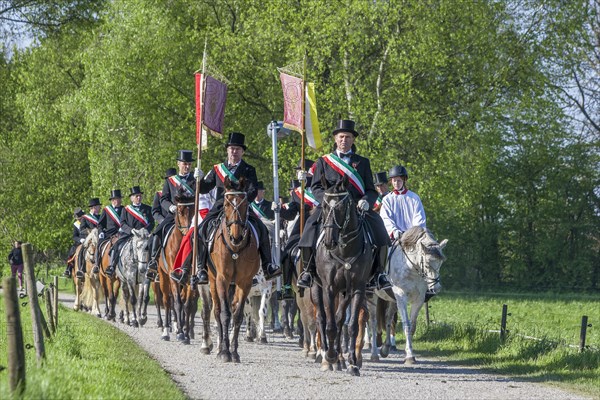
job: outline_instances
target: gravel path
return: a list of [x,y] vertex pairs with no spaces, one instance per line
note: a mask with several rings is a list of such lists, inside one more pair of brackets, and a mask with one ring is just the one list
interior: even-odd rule
[[[408,399],[544,399],[587,399],[581,396],[541,384],[520,381],[510,378],[480,373],[477,369],[450,365],[439,359],[425,359],[416,354],[418,364],[411,366],[403,364],[402,353],[392,353],[388,358],[376,363],[365,360],[360,377],[352,377],[343,372],[321,372],[319,365],[303,356],[296,339],[292,341],[285,339],[282,334],[268,333],[268,344],[248,343],[240,339],[241,364],[225,363],[217,360],[215,350],[209,355],[200,354],[199,332],[189,346],[173,341],[167,342],[160,340],[160,330],[156,328],[156,315],[154,306],[148,306],[149,317],[147,324],[140,328],[133,328],[120,323],[115,325],[127,333],[168,371],[181,389],[192,399],[367,399],[403,398]],[[61,300],[67,307],[72,308],[73,297],[62,293]],[[201,331],[201,320],[197,317],[196,328]]]

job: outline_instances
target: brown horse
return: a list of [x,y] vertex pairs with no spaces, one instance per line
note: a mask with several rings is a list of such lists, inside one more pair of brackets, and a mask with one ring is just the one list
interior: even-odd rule
[[100,272],[99,277],[100,281],[100,285],[103,291],[105,300],[105,309],[104,318],[108,320],[115,320],[116,315],[116,311],[115,309],[120,287],[120,282],[115,273],[110,276],[106,275],[105,271],[109,267],[110,261],[110,250],[119,237],[115,234],[111,239],[104,242],[98,250],[100,254],[100,266],[99,264]]
[[[161,338],[166,341],[170,340],[170,333],[172,326],[172,311],[175,311],[175,317],[177,324],[177,338],[184,343],[189,344],[190,332],[193,337],[193,316],[197,307],[197,301],[198,297],[197,290],[187,283],[183,285],[178,284],[170,279],[170,273],[173,269],[175,259],[183,238],[188,232],[194,213],[194,198],[177,194],[176,201],[175,225],[166,238],[166,242],[162,250],[158,262],[158,270],[159,282],[153,284],[159,321],[159,327],[162,325],[163,330]],[[163,324],[161,314],[161,306],[165,311],[165,318]]]
[[[238,337],[243,318],[244,305],[252,285],[252,280],[259,270],[260,262],[257,239],[255,231],[248,221],[249,215],[249,203],[246,191],[246,181],[243,177],[235,184],[226,177],[223,209],[214,239],[214,244],[210,251],[209,268],[209,275],[211,295],[213,300],[213,310],[217,324],[219,352],[216,356],[224,362],[240,362],[238,351]],[[231,320],[233,315],[233,331],[231,343],[228,334]],[[230,298],[230,286],[233,292],[233,299]]]
[[[81,262],[85,263],[85,277],[82,279],[77,278],[75,273],[73,277],[76,290],[76,296],[74,304],[74,310],[85,309],[100,317],[101,315],[99,307],[99,303],[101,299],[100,285],[99,281],[98,274],[93,272],[95,261],[95,253],[98,242],[98,229],[95,228],[90,231],[82,245],[77,248],[75,256],[75,268],[79,269]],[[80,252],[84,252],[81,258]]]

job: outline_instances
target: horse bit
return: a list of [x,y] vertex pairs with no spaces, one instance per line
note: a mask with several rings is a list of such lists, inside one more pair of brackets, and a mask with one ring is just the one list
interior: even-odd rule
[[[243,242],[248,235],[249,230],[248,227],[248,220],[249,214],[247,211],[245,221],[242,220],[242,216],[239,208],[243,203],[247,201],[247,192],[235,191],[233,192],[226,192],[224,196],[225,201],[230,204],[236,214],[236,218],[232,221],[226,221],[227,234],[231,237],[231,233],[230,228],[233,225],[241,225],[243,229],[242,239],[241,237],[240,243]],[[236,196],[243,195],[243,199],[238,204],[234,204],[228,197],[229,195]],[[232,257],[235,261],[239,256],[239,254],[230,248],[229,244],[225,241],[223,236],[223,240],[228,250],[232,253]]]

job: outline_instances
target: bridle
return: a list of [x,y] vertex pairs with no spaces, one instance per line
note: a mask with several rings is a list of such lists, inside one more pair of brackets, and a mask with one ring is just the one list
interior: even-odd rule
[[[236,247],[240,246],[248,236],[249,230],[248,222],[249,214],[247,205],[246,207],[246,215],[244,219],[240,210],[241,206],[248,201],[247,194],[246,192],[238,191],[229,191],[224,194],[224,201],[233,209],[234,219],[230,221],[225,215],[224,217],[227,234],[232,245]],[[239,225],[242,229],[242,238],[237,243],[232,239],[231,228],[234,225]],[[230,200],[229,196],[243,196],[238,203]],[[225,244],[231,252],[235,252],[230,248],[224,236]]]
[[187,234],[191,222],[187,224],[187,226],[182,224],[180,220],[180,216],[181,216],[179,208],[180,206],[183,207],[187,208],[195,206],[195,203],[191,202],[187,202],[189,203],[177,203],[177,211],[175,219],[176,226],[179,231],[183,235]]
[[409,256],[406,250],[401,246],[400,246],[408,261],[413,268],[426,282],[429,288],[431,288],[440,282],[439,272],[437,272],[437,276],[433,277],[429,277],[427,274],[425,264],[425,256],[422,251],[418,263],[413,262]]

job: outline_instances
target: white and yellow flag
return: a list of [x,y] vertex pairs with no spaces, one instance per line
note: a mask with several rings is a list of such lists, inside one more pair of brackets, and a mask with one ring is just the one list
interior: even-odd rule
[[306,136],[309,146],[318,151],[322,150],[322,143],[317,114],[316,102],[314,86],[314,83],[306,83],[305,92],[305,117],[304,119]]

